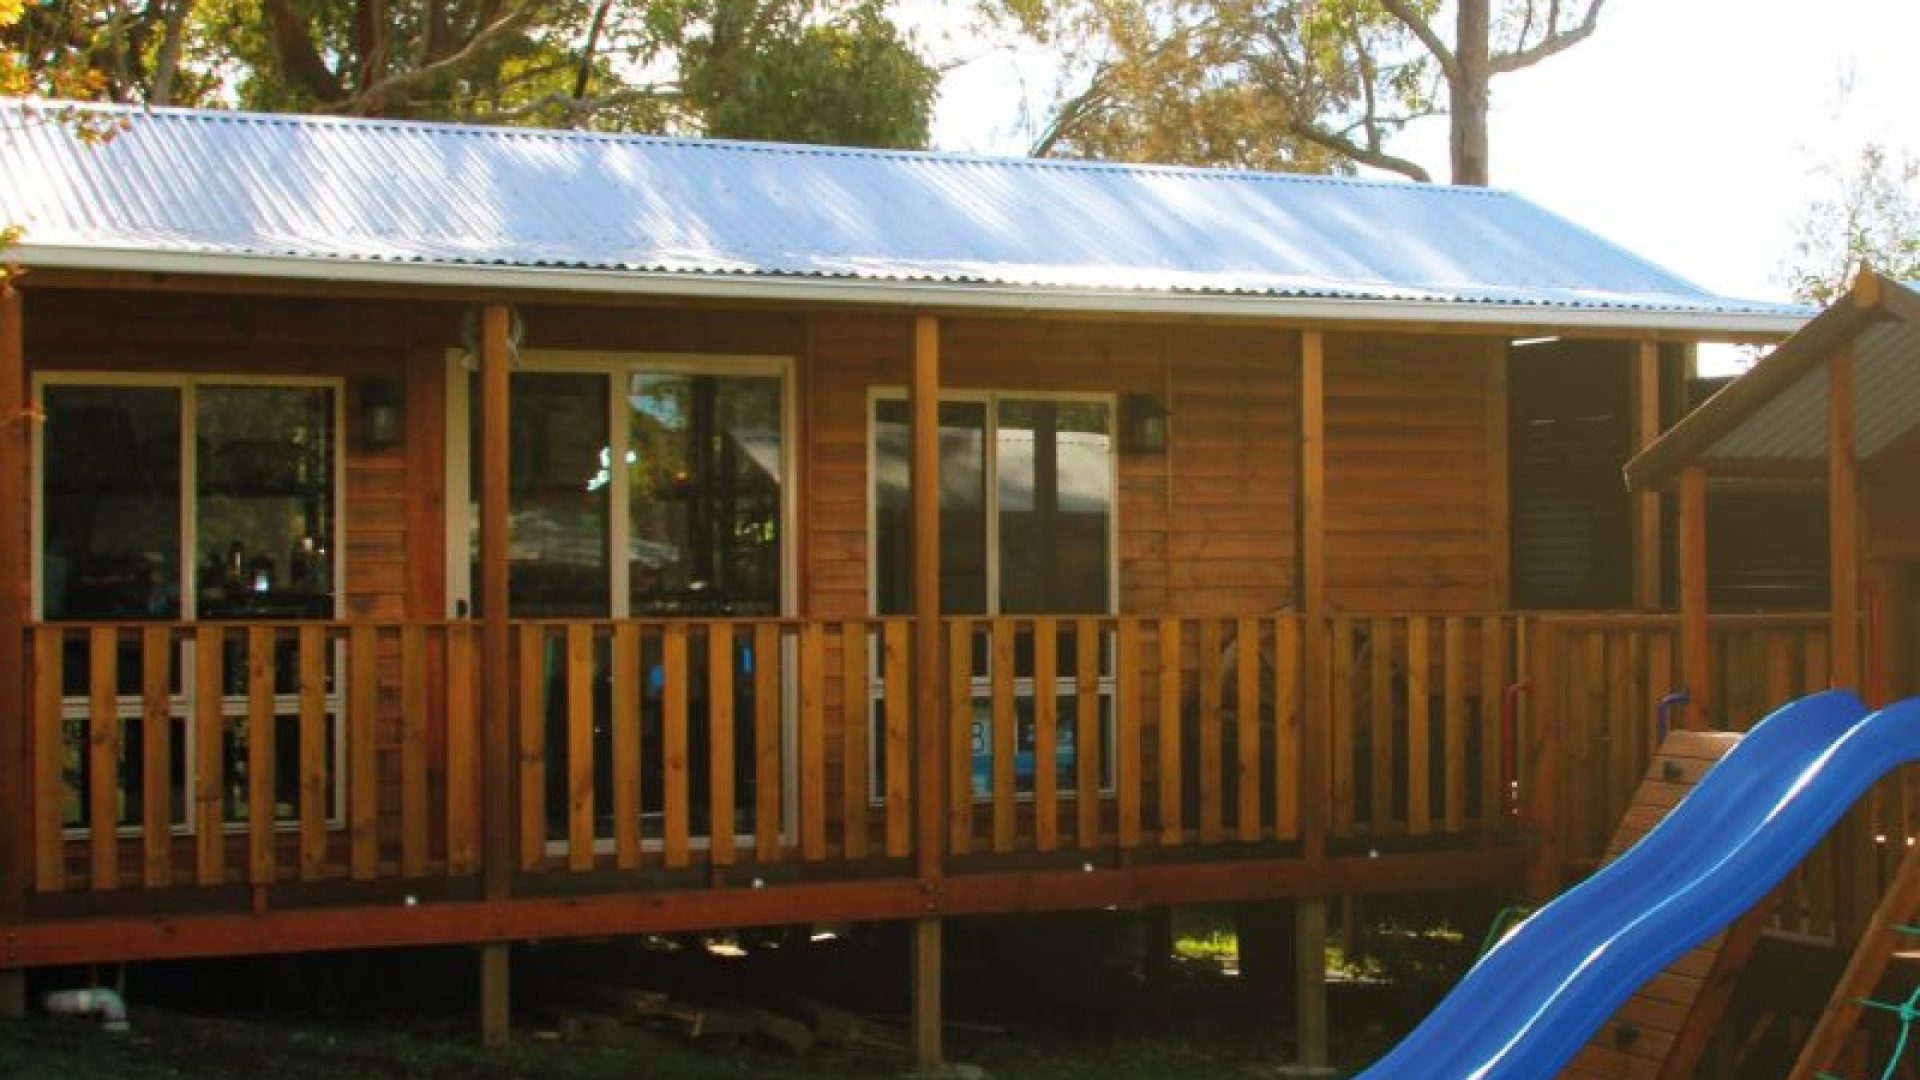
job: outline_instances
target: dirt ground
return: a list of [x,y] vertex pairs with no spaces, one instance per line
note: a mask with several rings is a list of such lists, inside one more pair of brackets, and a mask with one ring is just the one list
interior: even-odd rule
[[[794,1001],[824,1001],[904,1039],[905,941],[897,932],[870,927],[804,935],[621,940],[515,950],[513,1046],[497,1052],[478,1048],[473,1021],[471,952],[440,950],[143,966],[124,973],[133,1031],[108,1035],[90,1021],[41,1017],[0,1025],[0,1076],[9,1080],[122,1080],[129,1077],[191,1077],[206,1080],[459,1080],[645,1078],[806,1080],[831,1076],[899,1076],[907,1069],[903,1053],[880,1046],[814,1047],[800,1056],[756,1035],[692,1038],[672,1025],[639,1023],[583,1034],[577,1010],[613,994],[658,991],[690,1007],[792,1009]],[[960,1075],[998,1080],[1174,1080],[1272,1076],[1294,1056],[1289,1003],[1236,974],[1230,936],[1205,913],[1183,919],[1179,958],[1152,979],[1140,963],[1137,921],[1119,914],[952,923],[948,938],[947,1056],[967,1067]],[[1387,959],[1330,986],[1335,1058],[1348,1070],[1369,1061],[1429,1009],[1466,959],[1456,939],[1415,963],[1392,963],[1406,950],[1387,944]],[[117,979],[120,972],[36,972],[33,991]]]

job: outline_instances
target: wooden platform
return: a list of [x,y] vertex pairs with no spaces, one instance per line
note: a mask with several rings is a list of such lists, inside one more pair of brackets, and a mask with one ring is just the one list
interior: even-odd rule
[[[1744,929],[1739,925],[1693,950],[1641,987],[1598,1032],[1561,1075],[1572,1080],[1649,1080],[1690,1075],[1707,1032],[1724,1009],[1731,982],[1752,943],[1749,939],[1730,951],[1725,946]],[[1663,743],[1613,836],[1606,858],[1614,859],[1642,838],[1680,802],[1704,773],[1738,743],[1740,736],[1732,733],[1674,732]]]

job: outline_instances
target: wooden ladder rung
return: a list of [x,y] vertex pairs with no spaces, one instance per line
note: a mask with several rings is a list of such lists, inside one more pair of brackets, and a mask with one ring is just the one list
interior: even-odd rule
[[1909,921],[1920,911],[1920,847],[1908,852],[1868,923],[1841,978],[1787,1080],[1818,1080],[1831,1074],[1824,1072],[1840,1055],[1867,1008],[1898,1010],[1902,1007],[1887,1005],[1871,998],[1893,956],[1905,937],[1920,935],[1920,927]]

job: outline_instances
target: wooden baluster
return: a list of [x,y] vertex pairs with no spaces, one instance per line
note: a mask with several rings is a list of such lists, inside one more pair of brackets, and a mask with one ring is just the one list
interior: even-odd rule
[[733,638],[731,626],[723,621],[708,625],[707,657],[709,726],[709,863],[719,867],[731,866],[735,860],[735,764]]
[[967,619],[954,619],[949,626],[947,676],[948,680],[949,768],[949,848],[953,854],[967,854],[972,850],[975,796],[972,779],[972,728],[973,724],[972,667],[973,624]]
[[195,628],[194,769],[194,810],[196,882],[204,887],[222,884],[225,879],[225,834],[226,742],[228,730],[224,707],[225,689],[224,651],[225,633],[221,627],[202,624]]
[[302,880],[318,880],[326,876],[327,806],[326,627],[318,625],[302,625],[296,635],[298,654],[298,829],[299,875]]
[[1014,849],[1017,823],[1016,810],[1016,712],[1014,696],[1014,624],[1008,619],[994,619],[991,624],[992,674],[992,836],[994,852],[1008,852]]
[[[1407,622],[1406,694],[1407,698],[1407,823],[1409,834],[1421,836],[1431,832],[1431,760],[1430,756],[1431,722],[1430,699],[1431,692],[1429,622],[1425,617],[1413,616]],[[1449,762],[1459,760],[1465,753],[1465,743],[1446,742],[1442,748],[1443,758]]]
[[1273,727],[1275,743],[1275,838],[1284,841],[1298,839],[1300,835],[1302,787],[1301,749],[1303,705],[1302,665],[1303,661],[1302,623],[1297,617],[1283,616],[1273,621],[1275,653],[1273,699],[1274,703]]
[[612,687],[610,696],[613,764],[613,802],[615,865],[622,870],[635,870],[643,864],[642,809],[643,803],[640,627],[630,621],[614,625],[611,646]]
[[753,665],[755,684],[755,836],[756,858],[762,862],[774,862],[780,857],[782,844],[782,770],[781,629],[776,623],[761,623],[754,628]]
[[1159,843],[1164,846],[1176,846],[1184,840],[1182,805],[1182,718],[1181,699],[1182,625],[1180,619],[1162,617],[1159,622],[1158,663],[1159,703],[1157,719],[1158,733],[1158,785],[1157,818]]
[[1261,807],[1261,732],[1262,720],[1259,695],[1261,647],[1259,622],[1252,617],[1240,617],[1236,626],[1238,647],[1236,669],[1236,790],[1237,798],[1236,815],[1237,837],[1244,842],[1258,841],[1262,834]]
[[475,637],[472,624],[452,624],[447,630],[446,747],[446,870],[452,876],[472,875],[479,869],[480,761],[478,722],[476,703]]
[[517,667],[515,695],[518,739],[518,866],[524,871],[538,870],[545,860],[547,839],[546,674],[547,628],[538,624],[519,625],[515,639]]
[[889,857],[904,857],[912,851],[912,707],[914,689],[911,681],[912,647],[912,622],[898,618],[885,624],[885,692],[889,705],[885,713],[886,788],[885,792],[886,852]]
[[[1077,719],[1075,755],[1078,822],[1076,836],[1081,848],[1094,848],[1100,841],[1101,778],[1104,755],[1100,723],[1099,659],[1100,633],[1098,621],[1082,618],[1076,625],[1076,697]],[[1036,761],[1036,771],[1053,768],[1053,763]]]
[[349,792],[347,813],[350,838],[349,875],[355,880],[370,880],[378,876],[378,802],[379,782],[377,758],[379,686],[378,681],[379,631],[371,625],[356,625],[350,630],[348,646],[348,705],[346,721],[348,786]]
[[662,644],[662,661],[664,672],[662,738],[664,814],[663,862],[669,868],[685,867],[690,862],[690,788],[688,734],[688,628],[685,622],[673,621],[664,626]]
[[[589,871],[595,866],[594,785],[594,625],[574,622],[565,629],[565,675],[567,731],[567,804],[568,870]],[[669,666],[668,679],[684,678],[684,667]]]
[[[1463,617],[1449,616],[1442,623],[1443,752],[1445,756],[1443,828],[1450,835],[1465,831],[1468,799],[1468,747],[1474,745],[1468,734],[1467,697],[1468,623]],[[1487,697],[1483,679],[1480,703],[1481,719],[1479,736],[1483,824],[1491,824],[1500,802],[1496,793],[1498,784],[1501,696]],[[1498,662],[1484,630],[1487,620],[1482,620],[1481,659],[1482,672]]]
[[1033,622],[1034,690],[1034,780],[1033,795],[1035,848],[1046,853],[1058,849],[1058,736],[1059,730],[1057,677],[1058,667],[1058,623],[1052,618],[1038,618]]
[[401,630],[401,692],[402,704],[400,758],[400,865],[402,877],[413,878],[425,875],[430,857],[429,756],[429,725],[432,696],[428,627],[410,624]]
[[[849,860],[866,859],[869,847],[870,779],[872,746],[869,657],[869,626],[863,621],[845,622],[842,632],[842,690],[845,769],[843,783],[843,805],[844,851]],[[883,641],[888,628],[883,622],[882,662],[885,714],[889,717],[900,707],[893,687],[884,682],[886,660],[890,657]],[[888,828],[891,837],[892,823],[889,819]]]
[[64,713],[64,633],[59,627],[43,626],[35,629],[33,650],[35,699],[33,752],[34,758],[33,800],[35,865],[35,888],[41,893],[63,892],[66,884],[63,807],[66,800],[64,768],[68,737]]
[[1200,624],[1199,651],[1200,707],[1197,719],[1199,752],[1199,838],[1202,843],[1219,843],[1223,836],[1222,785],[1224,777],[1221,716],[1222,692],[1222,650],[1220,622],[1216,619],[1205,619]]
[[[800,769],[799,784],[801,857],[809,862],[824,859],[827,854],[827,829],[825,763],[825,657],[823,628],[818,623],[808,622],[801,628],[800,667]],[[901,707],[898,702],[888,701],[887,708],[891,711]]]
[[1118,622],[1115,663],[1116,681],[1115,715],[1116,765],[1117,774],[1115,778],[1117,843],[1122,850],[1138,849],[1141,840],[1142,756],[1140,725],[1141,659],[1140,620],[1124,616]]
[[1354,625],[1351,617],[1337,616],[1332,624],[1332,707],[1330,739],[1333,772],[1331,830],[1335,837],[1350,836],[1354,831],[1357,816],[1355,746]]
[[[1509,681],[1507,670],[1510,642],[1508,627],[1512,628],[1512,641],[1517,646],[1525,642],[1522,620],[1489,616],[1481,620],[1481,676],[1479,717],[1481,756],[1481,828],[1483,839],[1490,844],[1493,833],[1508,826],[1505,816],[1508,794],[1504,789],[1505,692]],[[1515,745],[1514,752],[1516,770],[1525,756],[1521,746]],[[1513,738],[1520,740],[1521,734],[1517,716]],[[1465,640],[1460,644],[1464,664]],[[1464,672],[1461,692],[1464,698]],[[1464,699],[1458,708],[1465,710]],[[1516,698],[1516,709],[1522,703]]]
[[1393,800],[1396,774],[1394,769],[1395,725],[1392,664],[1395,651],[1395,636],[1391,619],[1375,618],[1370,621],[1370,761],[1369,765],[1370,787],[1370,831],[1379,836],[1391,829]]
[[121,743],[118,710],[118,631],[111,628],[96,628],[89,632],[90,675],[88,732],[89,790],[90,885],[95,890],[112,890],[118,885],[118,833],[120,794],[119,764]]
[[164,627],[147,627],[142,629],[142,817],[143,884],[150,888],[164,888],[172,884],[172,830],[173,822],[171,772],[172,719],[171,710],[172,629]]
[[277,877],[275,835],[277,822],[276,761],[277,721],[275,702],[276,632],[270,627],[253,626],[247,629],[248,714],[247,747],[249,883],[258,886],[272,885]]

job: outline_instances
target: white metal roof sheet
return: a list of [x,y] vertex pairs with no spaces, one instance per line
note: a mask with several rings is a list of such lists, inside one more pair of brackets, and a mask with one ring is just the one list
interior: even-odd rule
[[[1902,319],[1877,323],[1860,332],[1853,342],[1855,370],[1855,456],[1870,461],[1920,423],[1920,328]],[[1828,366],[1815,366],[1715,441],[1705,456],[1709,460],[1822,462],[1827,456]]]
[[201,110],[75,108],[124,115],[129,128],[105,145],[85,145],[54,120],[54,108],[0,99],[0,219],[27,227],[21,261],[105,269],[153,268],[152,257],[246,257],[327,268],[449,268],[611,272],[625,280],[754,278],[1014,287],[1046,291],[1367,301],[1373,318],[1392,318],[1393,303],[1617,313],[1623,322],[1661,312],[1724,318],[1729,327],[1805,319],[1806,308],[1720,298],[1513,194],[1495,190],[1189,168],[1044,161]]

